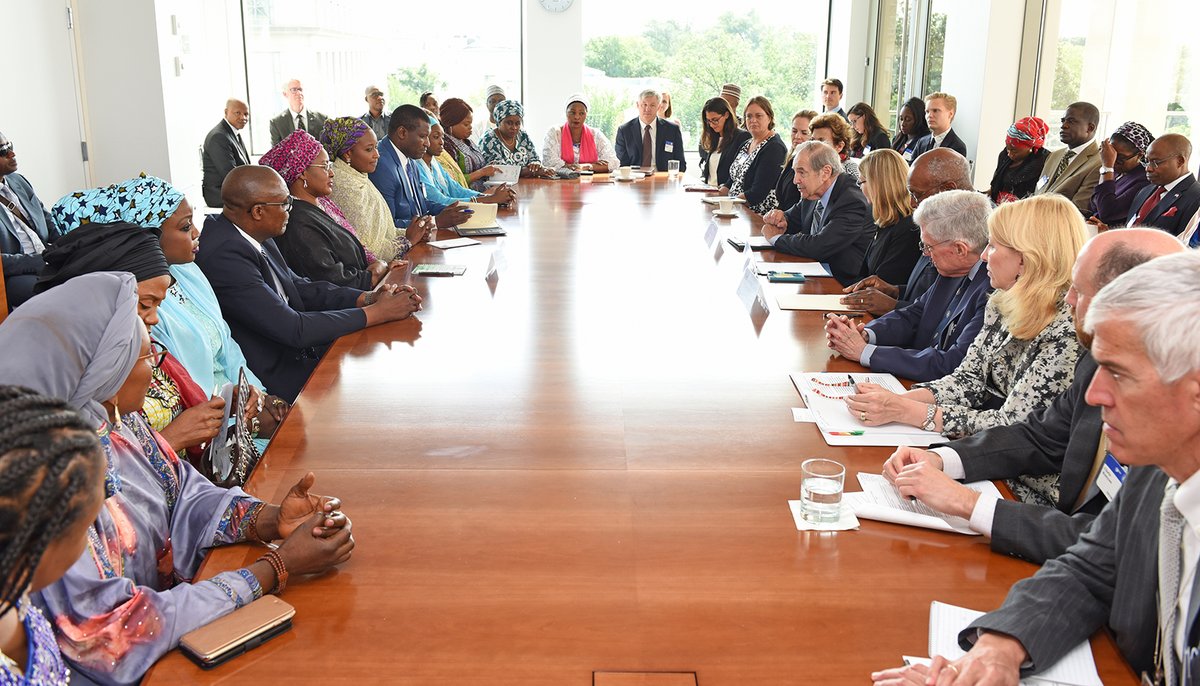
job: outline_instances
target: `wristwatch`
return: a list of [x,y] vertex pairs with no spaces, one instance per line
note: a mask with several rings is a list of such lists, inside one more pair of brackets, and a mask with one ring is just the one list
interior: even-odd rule
[[1099,169],[1100,174],[1102,175],[1111,173],[1115,173],[1115,169],[1110,167],[1101,166]]
[[364,306],[369,306],[375,303],[377,299],[377,291],[368,291],[364,296],[363,302]]
[[927,411],[925,420],[920,429],[927,431],[934,431],[936,425],[935,420],[937,407],[934,403],[927,404]]

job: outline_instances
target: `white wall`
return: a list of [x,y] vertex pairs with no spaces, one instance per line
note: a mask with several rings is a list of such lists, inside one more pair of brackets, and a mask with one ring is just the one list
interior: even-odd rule
[[8,30],[9,68],[4,70],[5,94],[0,106],[0,131],[13,142],[17,155],[19,172],[27,178],[48,208],[61,196],[87,186],[80,142],[84,139],[80,127],[74,79],[73,36],[67,27],[68,0],[0,0],[0,13]]
[[583,59],[582,14],[581,3],[586,2],[602,2],[602,0],[577,0],[566,12],[552,13],[543,9],[537,0],[524,0],[524,28],[523,103],[526,113],[525,128],[539,149],[547,129],[565,121],[565,99],[575,92],[582,92],[582,67]]
[[[872,67],[868,65],[868,58],[874,54],[874,46],[869,44],[870,33],[869,27],[872,20],[870,0],[839,0],[833,3],[829,18],[828,67],[826,75],[820,73],[821,56],[818,54],[817,84],[828,78],[839,78],[844,84],[842,107],[847,110],[856,103],[868,100],[866,90],[871,80]],[[815,104],[820,112],[819,86],[816,90],[818,97]]]

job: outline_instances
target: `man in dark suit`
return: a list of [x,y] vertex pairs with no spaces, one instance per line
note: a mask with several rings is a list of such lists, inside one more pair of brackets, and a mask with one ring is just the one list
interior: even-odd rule
[[1146,154],[1146,175],[1151,183],[1135,194],[1126,226],[1151,226],[1179,236],[1200,208],[1200,185],[1186,167],[1193,148],[1187,138],[1179,134],[1165,134],[1152,142]]
[[315,137],[319,138],[327,117],[318,111],[306,110],[303,86],[299,80],[293,79],[285,83],[282,94],[288,102],[288,108],[270,120],[269,127],[272,146],[276,145],[285,138],[299,128],[304,130]]
[[223,186],[223,213],[206,219],[196,262],[212,285],[233,336],[242,349],[250,367],[269,388],[290,402],[294,400],[326,349],[339,336],[380,323],[406,318],[419,308],[420,299],[411,287],[395,285],[386,280],[370,292],[303,278],[292,272],[271,239],[284,234],[292,199],[282,178],[270,167],[247,165],[231,170]]
[[51,244],[61,235],[44,206],[23,175],[16,173],[18,165],[13,143],[0,132],[0,250],[8,308],[15,308],[33,295],[33,288],[44,265],[42,254],[46,246]]
[[808,141],[797,147],[793,164],[794,180],[802,199],[786,211],[772,210],[764,216],[763,237],[779,252],[808,258],[827,264],[831,274],[844,284],[854,281],[859,271],[874,228],[873,219],[866,200],[854,179],[844,173],[837,151],[821,141]]
[[930,256],[938,274],[932,286],[911,305],[893,311],[866,325],[853,323],[846,317],[829,317],[825,327],[829,346],[844,357],[859,362],[873,371],[886,372],[917,381],[928,381],[946,376],[957,367],[982,327],[987,297],[991,290],[988,273],[979,257],[988,242],[988,219],[992,206],[986,197],[973,191],[954,190],[938,194],[922,203],[916,211],[915,219],[920,228],[923,252]]
[[848,121],[846,113],[840,104],[844,94],[843,89],[843,83],[838,79],[834,78],[830,78],[822,81],[821,91],[823,106],[823,112],[832,112],[837,114]]
[[[932,284],[938,274],[929,257],[923,254],[918,260],[906,283],[894,285],[872,275],[843,289],[848,295],[841,299],[843,303],[879,316],[896,309],[905,307],[916,301]],[[910,167],[908,182],[910,201],[916,209],[927,199],[941,192],[951,190],[973,190],[969,163],[962,155],[948,148],[937,148],[915,160]]]
[[1181,659],[1196,643],[1197,587],[1193,582],[1197,565],[1200,475],[1200,364],[1194,356],[1194,341],[1175,332],[1200,324],[1200,253],[1189,251],[1154,259],[1118,277],[1091,300],[1083,329],[1093,337],[1091,352],[1097,368],[1084,396],[1087,403],[1099,407],[1113,463],[1120,463],[1106,480],[1116,491],[1111,501],[1063,554],[1047,562],[1035,576],[1015,584],[1001,608],[983,616],[961,631],[958,642],[970,652],[956,661],[937,656],[930,668],[905,668],[872,674],[876,684],[903,683],[927,677],[942,684],[1016,683],[1016,678],[1044,671],[1106,624],[1134,673],[1154,674],[1156,640],[1160,638],[1167,685],[1180,683]]
[[466,222],[470,217],[468,209],[456,202],[450,205],[443,205],[428,198],[417,166],[427,149],[431,127],[428,114],[414,105],[409,104],[396,107],[390,116],[388,137],[379,144],[379,159],[375,170],[368,175],[387,203],[396,227],[405,229],[407,237],[414,244],[436,231],[437,227],[452,227]]
[[223,119],[206,136],[202,152],[203,168],[202,191],[205,202],[209,207],[221,207],[221,186],[225,178],[234,167],[250,164],[250,159],[240,133],[249,121],[248,105],[236,99],[229,99],[226,104]]
[[964,156],[968,155],[966,145],[953,130],[952,123],[956,114],[957,102],[955,97],[947,93],[936,92],[926,96],[926,121],[931,132],[914,143],[913,159],[935,148],[944,147],[955,151]]
[[655,169],[666,172],[670,160],[679,160],[680,172],[687,170],[681,131],[678,126],[657,116],[661,97],[656,90],[646,90],[640,94],[638,104],[639,116],[618,128],[615,145],[617,155],[622,166],[639,166],[644,169]]

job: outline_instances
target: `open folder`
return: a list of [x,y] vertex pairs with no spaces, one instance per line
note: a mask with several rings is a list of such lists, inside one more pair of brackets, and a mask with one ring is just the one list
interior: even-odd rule
[[792,381],[809,409],[826,444],[833,445],[894,446],[906,445],[923,447],[944,439],[940,433],[927,431],[908,425],[895,422],[880,426],[867,426],[849,411],[844,398],[856,392],[850,384],[874,383],[893,393],[905,393],[905,388],[894,375],[883,373],[842,373],[811,372],[790,374]]
[[498,205],[490,203],[465,203],[461,204],[473,212],[468,221],[454,228],[460,236],[477,236],[506,235],[505,230],[500,227],[497,221],[497,211]]
[[[845,492],[844,503],[850,507],[858,517],[893,523],[972,535],[977,535],[970,527],[966,519],[937,512],[918,500],[909,500],[903,497],[897,488],[882,475],[859,472],[857,476],[862,492]],[[977,492],[992,494],[999,499],[1002,495],[990,480],[964,484]]]

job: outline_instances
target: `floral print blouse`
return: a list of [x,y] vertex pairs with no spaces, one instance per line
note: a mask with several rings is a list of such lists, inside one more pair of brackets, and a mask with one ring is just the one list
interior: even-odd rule
[[519,131],[514,149],[510,150],[501,140],[494,129],[485,134],[480,146],[487,164],[504,165],[517,165],[523,167],[534,162],[541,162],[533,142],[524,130]]

